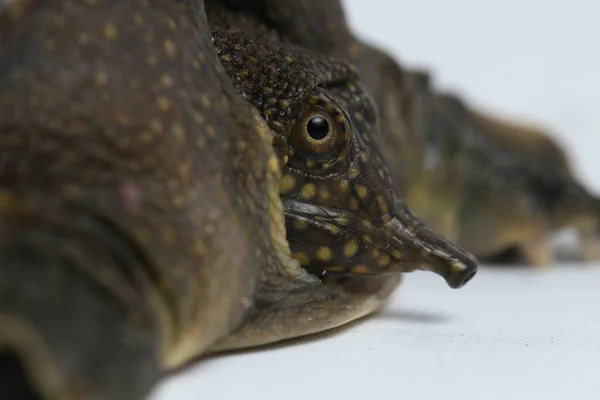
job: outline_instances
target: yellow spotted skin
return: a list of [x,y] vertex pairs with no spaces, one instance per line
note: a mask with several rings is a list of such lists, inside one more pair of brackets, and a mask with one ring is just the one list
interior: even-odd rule
[[[268,21],[284,38],[296,45],[336,56],[351,62],[356,68],[363,86],[374,100],[378,115],[379,129],[376,135],[365,133],[364,142],[376,141],[396,187],[410,209],[430,226],[486,261],[516,261],[538,266],[547,265],[551,260],[552,249],[547,244],[549,236],[558,229],[573,228],[579,232],[582,258],[588,260],[598,258],[600,200],[584,186],[574,174],[564,150],[545,129],[494,117],[450,93],[440,93],[435,89],[429,72],[405,68],[386,52],[355,37],[350,30],[340,1],[310,1],[284,2],[272,7],[279,10],[287,8],[287,17]],[[359,170],[349,170],[350,176],[359,176]],[[515,254],[520,257],[508,259],[503,254]]]
[[[334,58],[332,51],[293,45],[281,35],[300,35],[322,25],[337,35],[337,12],[312,2],[165,0],[11,0],[0,3],[0,339],[0,399],[16,393],[23,398],[68,399],[136,400],[145,398],[162,376],[208,353],[262,345],[333,328],[378,310],[400,281],[400,272],[424,269],[439,273],[451,287],[459,288],[474,276],[478,264],[474,257],[423,224],[407,209],[392,183],[377,145],[377,112],[351,63]],[[317,144],[318,157],[306,152],[310,140],[291,142],[290,132],[307,123],[302,116],[307,107],[321,107],[338,136],[327,145]],[[289,10],[319,12],[303,26],[288,20]],[[7,387],[4,373],[15,383]]]
[[[491,261],[507,252],[522,253],[519,260],[537,266],[547,264],[551,259],[547,239],[552,232],[565,227],[578,229],[581,237],[581,256],[585,259],[597,258],[598,216],[600,206],[597,197],[588,191],[571,172],[564,151],[542,130],[491,117],[451,94],[438,92],[434,89],[428,72],[404,68],[389,55],[373,46],[356,39],[349,29],[340,1],[309,1],[282,1],[277,4],[262,1],[277,18],[263,17],[263,22],[278,32],[278,37],[295,45],[350,61],[356,68],[362,83],[373,99],[378,113],[379,132],[359,132],[365,143],[376,142],[396,186],[409,207],[428,224],[479,257]],[[357,197],[349,196],[348,207],[356,212],[360,207]],[[347,177],[354,180],[361,175],[360,169],[350,166]],[[351,185],[345,180],[336,185],[340,192],[350,193]],[[251,20],[238,24],[245,29],[257,27]],[[368,164],[369,155],[364,153],[357,157],[363,163]],[[250,1],[239,0],[246,10],[251,10]],[[351,92],[359,87],[350,82],[347,88]],[[270,109],[265,115],[270,118],[276,111]],[[248,96],[246,87],[240,91]],[[271,84],[269,94],[275,93]]]
[[[290,247],[303,267],[318,278],[333,274],[349,275],[382,274],[393,274],[408,269],[414,258],[430,259],[424,268],[439,272],[453,285],[470,273],[474,260],[472,256],[427,228],[406,208],[394,185],[375,139],[378,135],[377,111],[370,96],[364,89],[354,67],[345,61],[289,44],[275,33],[265,34],[258,21],[230,13],[227,8],[215,3],[209,3],[208,17],[213,25],[213,36],[217,54],[228,56],[222,64],[242,97],[259,110],[275,134],[274,144],[279,153],[284,174],[280,186]],[[306,137],[312,114],[327,120],[329,135],[319,139]],[[465,264],[462,270],[448,267],[447,260],[456,258]],[[357,242],[351,254],[344,248],[349,241]]]
[[[10,343],[25,357],[30,343],[16,343],[19,333],[31,331],[31,347],[47,355],[32,372],[45,397],[61,399],[82,392],[85,398],[128,399],[141,397],[162,372],[199,355],[241,323],[254,300],[263,275],[287,277],[270,241],[269,179],[273,180],[271,134],[258,115],[240,99],[218,62],[205,21],[198,27],[196,19],[203,19],[203,9],[167,1],[97,1],[17,1],[1,14],[0,71],[0,213],[3,221],[0,283],[0,344]],[[73,353],[83,357],[76,371],[68,367]],[[24,288],[15,293],[7,285]],[[118,364],[117,375],[108,372]]]

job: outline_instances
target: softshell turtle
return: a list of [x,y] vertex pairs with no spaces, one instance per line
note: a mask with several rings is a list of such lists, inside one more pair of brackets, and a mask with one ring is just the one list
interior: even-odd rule
[[162,376],[207,353],[266,344],[335,327],[377,310],[400,281],[400,272],[426,268],[443,276],[451,288],[461,287],[475,275],[477,259],[420,222],[403,203],[378,148],[377,112],[351,64],[330,55],[284,41],[268,24],[252,33],[229,28],[225,14],[215,14],[215,28],[209,29],[203,0],[15,0],[1,3],[0,28],[0,398],[133,400],[143,398]]

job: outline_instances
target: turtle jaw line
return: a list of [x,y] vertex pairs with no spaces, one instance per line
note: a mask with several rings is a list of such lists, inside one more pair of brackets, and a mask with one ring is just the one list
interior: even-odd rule
[[[285,215],[310,221],[322,229],[334,228],[358,239],[372,247],[389,255],[392,263],[384,267],[379,267],[367,263],[355,268],[342,268],[341,273],[353,273],[361,275],[382,275],[389,272],[411,272],[417,270],[428,270],[441,276],[452,289],[461,288],[474,277],[478,269],[478,260],[472,255],[430,229],[409,213],[405,211],[398,216],[388,213],[376,227],[371,221],[344,209],[309,203],[293,199],[285,199],[283,203]],[[322,276],[316,275],[319,280]]]
[[[477,272],[478,262],[476,258],[469,253],[453,244],[429,229],[410,216],[403,218],[407,220],[408,226],[397,216],[386,215],[387,222],[379,226],[374,226],[371,221],[346,210],[294,200],[287,199],[283,201],[284,214],[288,216],[310,220],[314,224],[324,229],[332,227],[358,239],[376,249],[386,253],[390,256],[392,263],[383,269],[369,271],[369,267],[357,273],[364,276],[385,275],[396,272],[410,272],[418,270],[425,270],[433,272],[442,277],[451,288],[456,289],[461,288],[471,280]],[[320,279],[324,276],[316,274],[307,269],[308,272]],[[354,272],[349,268],[344,273]],[[408,259],[403,258],[406,253]]]
[[[390,233],[385,231],[384,227],[377,227],[369,220],[349,211],[337,208],[312,203],[293,199],[284,199],[284,215],[308,220],[313,224],[325,230],[329,227],[340,231],[362,243],[386,254],[393,260],[386,271],[360,274],[365,276],[386,275],[392,275],[404,272],[411,272],[420,269],[420,262],[409,259],[402,259],[394,256],[393,250],[403,250],[396,248],[395,243],[399,244],[399,240],[389,240]],[[321,268],[307,266],[310,273],[321,279],[324,275],[317,272]],[[326,274],[335,275],[328,272]],[[340,273],[343,275],[348,273]]]

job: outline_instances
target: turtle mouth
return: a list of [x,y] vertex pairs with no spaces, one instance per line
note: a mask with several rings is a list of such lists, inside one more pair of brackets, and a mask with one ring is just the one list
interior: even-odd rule
[[[284,213],[287,218],[302,219],[309,222],[316,229],[333,232],[337,231],[353,237],[370,247],[389,256],[389,263],[381,264],[369,261],[362,265],[341,266],[336,272],[343,275],[385,275],[418,270],[425,270],[433,272],[444,278],[449,287],[456,289],[462,287],[474,277],[478,269],[478,260],[468,252],[443,237],[428,227],[411,213],[408,209],[400,204],[396,204],[393,212],[378,219],[377,224],[373,223],[374,219],[369,219],[343,209],[300,201],[296,199],[284,199],[283,203]],[[321,279],[325,275],[321,269],[303,265],[304,269]],[[332,271],[326,269],[327,274]]]
[[[308,221],[316,229],[324,231],[341,232],[362,244],[389,256],[392,262],[388,270],[368,271],[362,271],[359,275],[371,275],[394,274],[402,272],[412,272],[418,269],[421,263],[413,258],[405,256],[398,249],[399,241],[393,239],[384,226],[374,226],[371,220],[350,212],[332,207],[289,199],[283,201],[284,211],[285,216]],[[303,266],[307,271],[321,279],[327,275],[348,275],[348,271],[327,271],[317,266]]]

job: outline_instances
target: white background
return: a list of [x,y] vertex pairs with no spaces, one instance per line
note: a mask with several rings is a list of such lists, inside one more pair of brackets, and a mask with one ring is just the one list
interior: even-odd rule
[[[439,277],[425,273],[412,273],[382,313],[341,331],[316,339],[265,350],[208,359],[172,379],[156,391],[153,400],[232,399],[288,400],[453,399],[468,400],[545,399],[600,400],[600,265],[557,264],[542,272],[526,268],[484,268],[468,286],[456,291],[449,289]],[[358,33],[391,50],[404,65],[431,67],[441,87],[460,90],[466,98],[501,114],[526,118],[544,124],[569,145],[574,165],[586,182],[600,193],[597,156],[598,149],[600,69],[600,5],[597,1],[489,0],[347,0],[349,18]]]
[[600,146],[600,51],[600,3],[590,0],[346,0],[348,18],[358,34],[391,51],[404,65],[430,67],[440,87],[461,91],[465,98],[502,115],[516,116],[539,122],[550,129],[568,146],[576,168],[582,173],[584,181],[600,192],[599,164],[595,162]]

